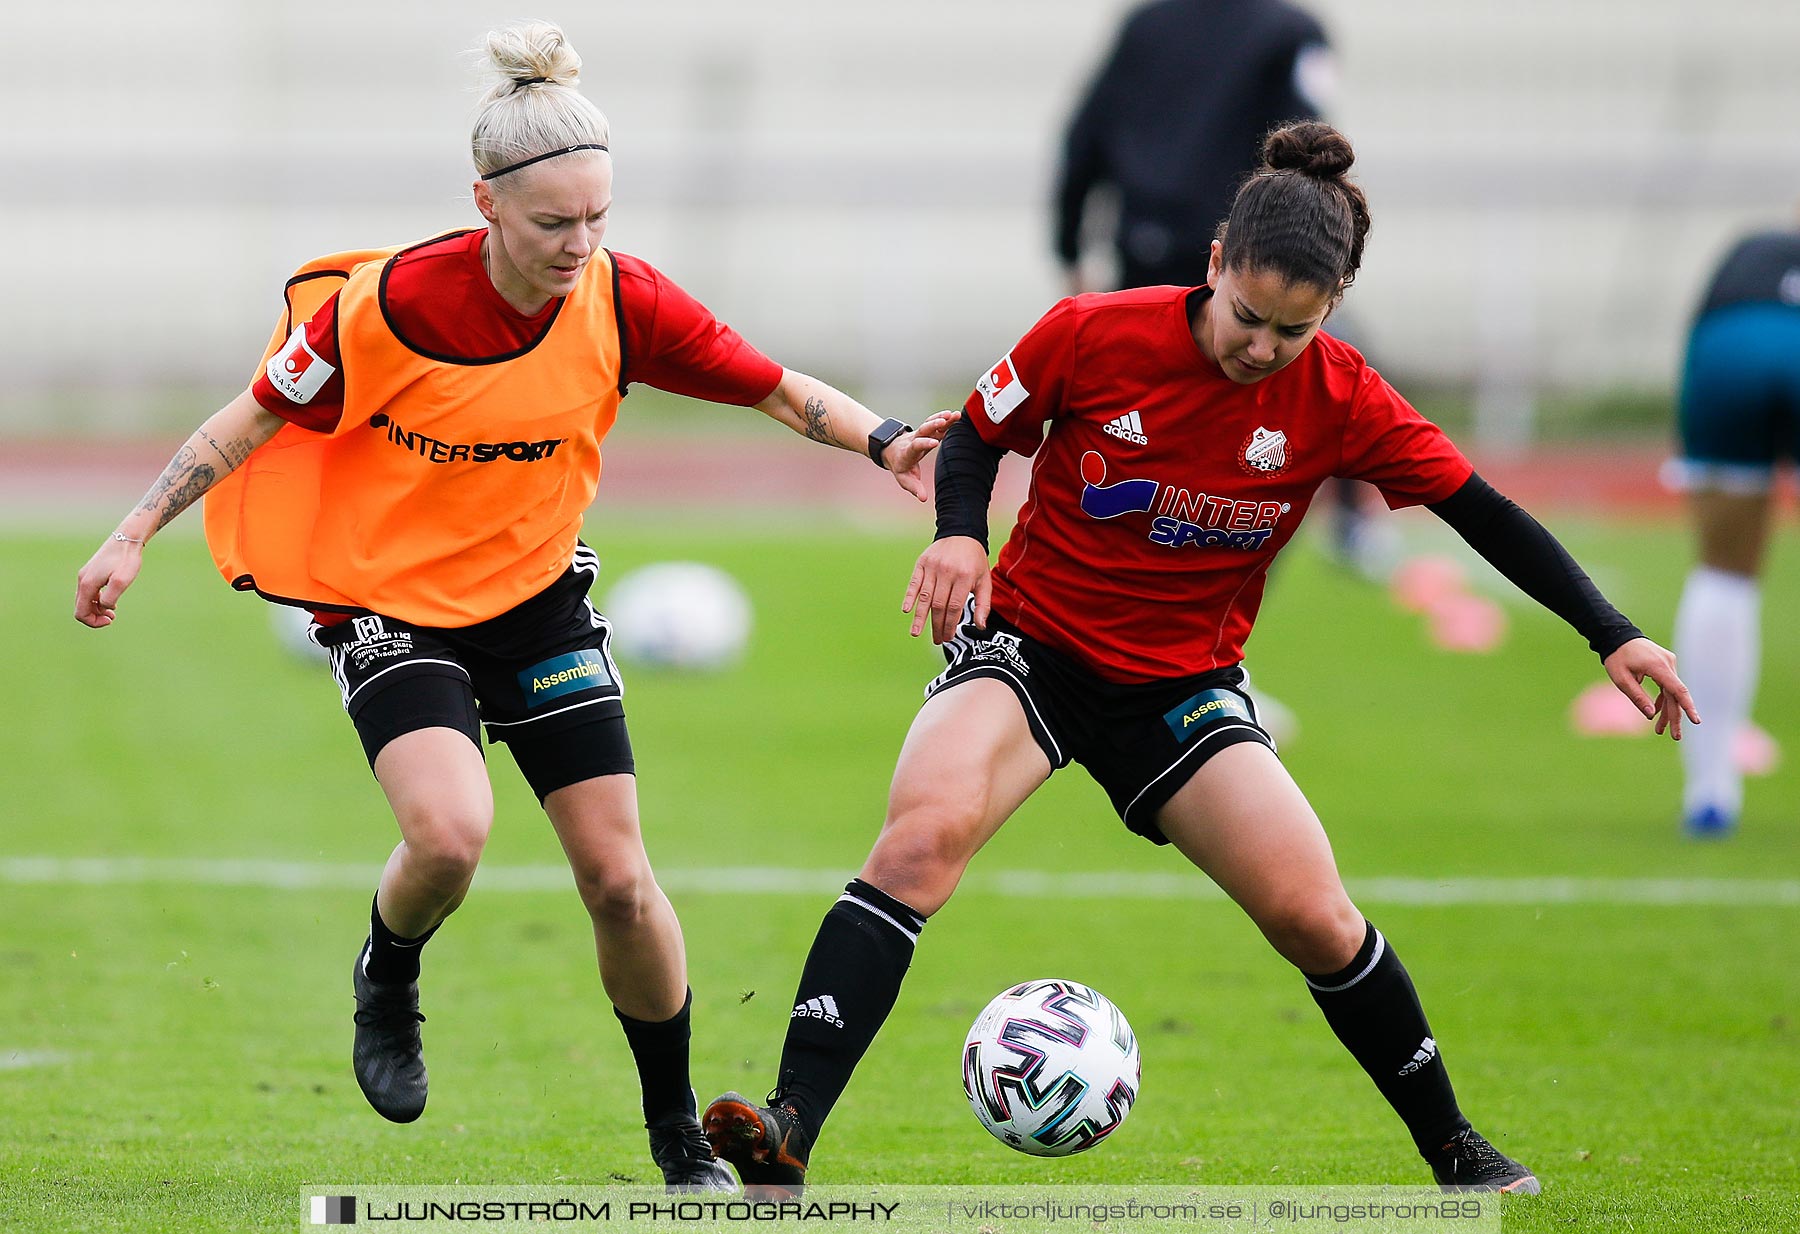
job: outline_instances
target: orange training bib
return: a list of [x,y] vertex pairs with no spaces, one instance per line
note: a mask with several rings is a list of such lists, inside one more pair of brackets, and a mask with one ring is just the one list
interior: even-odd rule
[[[290,323],[304,322],[336,290],[339,344],[345,388],[343,416],[334,432],[323,434],[288,425],[207,495],[206,530],[215,561],[232,586],[317,609],[365,609],[428,627],[461,627],[496,616],[547,587],[571,560],[582,518],[596,491],[601,469],[600,442],[617,417],[621,358],[612,258],[601,250],[536,343],[520,353],[475,362],[421,353],[396,334],[385,298],[386,274],[405,253],[390,250],[340,254],[310,262],[289,282]],[[278,329],[264,363],[287,341]]]

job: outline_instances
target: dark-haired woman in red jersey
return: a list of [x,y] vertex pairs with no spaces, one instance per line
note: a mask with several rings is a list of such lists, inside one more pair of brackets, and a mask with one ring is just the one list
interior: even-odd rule
[[[981,379],[938,455],[938,537],[920,558],[905,595],[916,635],[928,622],[950,665],[932,684],[900,754],[883,828],[865,865],[824,919],[802,972],[795,1004],[830,996],[836,1015],[791,1017],[775,1087],[765,1106],[729,1092],[708,1107],[706,1134],[750,1187],[800,1187],[821,1126],[892,1006],[926,920],[947,902],[972,856],[1056,768],[1079,761],[1105,790],[1126,827],[1157,844],[1171,844],[1242,906],[1278,953],[1299,970],[1330,1026],[1404,1122],[1443,1187],[1534,1193],[1538,1179],[1474,1130],[1457,1105],[1440,1050],[1404,966],[1344,891],[1324,829],[1259,725],[1240,662],[1271,560],[1293,535],[1317,487],[1333,475],[1369,481],[1395,506],[1427,504],[1515,583],[1575,626],[1659,733],[1698,719],[1670,656],[1612,608],[1546,530],[1480,479],[1460,452],[1347,346],[1319,330],[1357,272],[1370,217],[1362,191],[1346,178],[1354,154],[1335,128],[1310,121],[1274,131],[1211,250],[1208,284],[1083,295],[1060,302]],[[999,458],[1008,450],[1035,457],[1029,494],[995,569],[989,573],[986,514]],[[1653,702],[1639,685],[1647,676],[1662,689]]]

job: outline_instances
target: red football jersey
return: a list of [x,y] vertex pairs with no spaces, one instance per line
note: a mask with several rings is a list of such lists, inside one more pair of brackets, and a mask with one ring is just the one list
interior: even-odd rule
[[[671,280],[641,259],[614,253],[619,275],[618,303],[625,384],[637,382],[707,401],[749,406],[767,397],[780,381],[782,370]],[[406,337],[434,353],[462,357],[501,356],[530,345],[542,335],[558,302],[554,300],[530,317],[511,307],[493,286],[480,260],[480,245],[486,230],[477,229],[409,250],[394,263],[385,297]],[[336,334],[335,295],[307,322],[306,345],[333,371],[304,404],[294,402],[260,373],[252,385],[253,395],[265,409],[303,427],[329,433],[342,414],[343,384]]]
[[1236,665],[1255,619],[1270,563],[1293,535],[1320,484],[1333,475],[1367,481],[1395,508],[1445,500],[1469,478],[1473,467],[1439,429],[1421,416],[1348,345],[1321,332],[1289,366],[1250,386],[1234,383],[1198,348],[1189,323],[1190,297],[1210,296],[1210,290],[1163,287],[1081,296],[1059,302],[978,383],[964,409],[985,441],[1035,458],[1029,493],[993,574],[993,610],[1028,634],[1079,659],[1106,679],[1135,683]]

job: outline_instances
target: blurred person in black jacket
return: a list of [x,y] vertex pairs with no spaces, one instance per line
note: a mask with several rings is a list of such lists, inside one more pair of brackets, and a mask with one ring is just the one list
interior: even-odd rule
[[1155,0],[1130,12],[1115,46],[1068,125],[1055,200],[1055,246],[1074,293],[1088,290],[1079,266],[1084,211],[1094,189],[1110,185],[1120,196],[1115,236],[1121,287],[1204,284],[1213,233],[1228,212],[1238,185],[1257,165],[1264,135],[1286,121],[1320,117],[1335,81],[1335,68],[1324,30],[1311,15],[1283,0]]

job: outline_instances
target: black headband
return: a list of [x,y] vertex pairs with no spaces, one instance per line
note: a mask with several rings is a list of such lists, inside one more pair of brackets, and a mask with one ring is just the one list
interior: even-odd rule
[[609,151],[609,146],[599,143],[581,143],[550,151],[530,157],[485,174],[479,178],[483,181],[488,181],[539,162],[583,150]]

